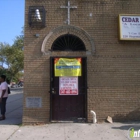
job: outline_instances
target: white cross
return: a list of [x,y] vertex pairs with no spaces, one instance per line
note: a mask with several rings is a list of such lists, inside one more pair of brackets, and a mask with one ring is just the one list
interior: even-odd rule
[[73,8],[77,8],[77,6],[70,6],[70,1],[68,1],[68,6],[60,6],[60,8],[67,8],[68,10],[68,19],[67,20],[69,26],[70,24],[70,9]]

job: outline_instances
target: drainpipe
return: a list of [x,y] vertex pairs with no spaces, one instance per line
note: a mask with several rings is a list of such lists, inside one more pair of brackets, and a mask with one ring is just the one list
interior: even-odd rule
[[92,109],[90,112],[93,116],[93,122],[94,124],[97,123],[96,114]]

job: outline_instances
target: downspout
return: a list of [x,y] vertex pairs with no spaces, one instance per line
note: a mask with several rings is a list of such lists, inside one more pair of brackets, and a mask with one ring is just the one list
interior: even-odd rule
[[96,114],[92,109],[90,112],[93,116],[93,122],[94,124],[97,123]]

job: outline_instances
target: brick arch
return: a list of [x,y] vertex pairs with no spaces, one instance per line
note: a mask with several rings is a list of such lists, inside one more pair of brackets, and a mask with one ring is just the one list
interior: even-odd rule
[[69,34],[68,33],[76,36],[80,38],[84,43],[87,51],[90,51],[93,55],[95,52],[95,48],[93,40],[91,36],[85,31],[84,30],[74,26],[70,26],[68,25],[66,26],[61,26],[54,29],[50,32],[49,33],[45,38],[42,44],[41,51],[44,54],[48,54],[48,53],[51,48],[54,41],[60,36],[65,34]]

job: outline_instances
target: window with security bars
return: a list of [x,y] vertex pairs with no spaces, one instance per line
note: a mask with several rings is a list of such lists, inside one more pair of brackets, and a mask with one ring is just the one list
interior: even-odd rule
[[42,6],[30,6],[29,9],[28,18],[29,16],[28,23],[29,21],[29,26],[32,27],[45,27],[46,13],[45,8]]

